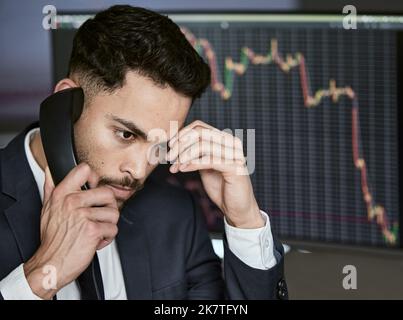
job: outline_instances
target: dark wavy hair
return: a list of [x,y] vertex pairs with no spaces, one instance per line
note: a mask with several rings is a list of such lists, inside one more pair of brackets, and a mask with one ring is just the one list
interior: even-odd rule
[[146,9],[124,5],[115,5],[106,10],[100,12],[83,23],[75,35],[69,65],[68,76],[77,80],[87,94],[94,94],[101,90],[110,91],[120,88],[124,85],[125,76],[128,71],[134,71],[153,80],[158,85],[164,87],[168,85],[177,92],[194,100],[201,96],[210,82],[210,69],[208,65],[198,54],[185,37],[178,26],[168,17]]

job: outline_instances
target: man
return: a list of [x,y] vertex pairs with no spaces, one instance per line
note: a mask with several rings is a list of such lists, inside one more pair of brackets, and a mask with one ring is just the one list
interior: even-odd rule
[[[198,98],[210,82],[210,69],[187,41],[178,27],[168,18],[148,10],[126,6],[114,6],[86,21],[79,29],[74,40],[68,76],[57,83],[54,92],[79,86],[83,89],[85,98],[83,113],[74,126],[76,151],[80,163],[56,187],[49,171],[37,124],[32,125],[14,139],[0,154],[0,257],[0,299],[91,299],[87,271],[96,278],[96,299],[287,299],[287,290],[283,275],[283,250],[281,244],[273,239],[268,215],[258,208],[249,176],[244,174],[245,164],[240,140],[200,121],[184,126],[185,119],[194,100]],[[166,156],[172,173],[199,170],[203,185],[208,195],[225,215],[224,274],[222,278],[221,264],[213,251],[206,227],[197,206],[186,190],[146,179],[158,164],[150,161],[150,150],[156,146],[148,134],[157,128],[167,134],[170,151]],[[203,129],[214,142],[209,150],[200,145]],[[177,123],[180,131],[172,134],[170,127],[172,122]],[[84,191],[80,187],[88,182],[91,188]],[[217,158],[218,153],[223,161],[202,161]],[[231,148],[236,152],[222,152],[227,148]]]

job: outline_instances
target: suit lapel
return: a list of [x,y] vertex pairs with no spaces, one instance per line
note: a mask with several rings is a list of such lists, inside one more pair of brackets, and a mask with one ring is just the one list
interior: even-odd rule
[[40,217],[42,205],[35,181],[26,158],[24,146],[24,139],[27,132],[38,124],[35,123],[21,133],[2,151],[1,162],[2,191],[15,200],[10,206],[3,211],[13,232],[23,261],[27,261],[32,255],[40,244]]
[[118,224],[119,231],[116,239],[124,277],[127,296],[128,300],[152,299],[151,274],[149,256],[147,241],[145,231],[142,225],[142,221],[133,215],[134,211],[127,207],[122,210],[121,217]]
[[21,198],[5,211],[5,215],[12,230],[15,238],[23,261],[25,262],[30,259],[37,249],[40,244],[40,224],[41,204],[38,192],[32,188],[36,186],[32,186]]

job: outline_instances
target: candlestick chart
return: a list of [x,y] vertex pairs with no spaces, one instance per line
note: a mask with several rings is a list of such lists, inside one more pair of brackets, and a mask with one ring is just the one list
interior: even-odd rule
[[223,29],[216,25],[182,25],[181,29],[188,40],[209,65],[211,70],[211,86],[207,93],[193,109],[189,120],[199,118],[219,128],[254,128],[256,133],[256,169],[252,181],[260,205],[270,213],[273,225],[280,235],[287,237],[350,243],[394,246],[398,244],[399,225],[397,140],[395,72],[393,68],[395,43],[392,35],[378,30],[350,33],[340,30],[303,30],[295,28],[277,28],[261,26],[238,26]]

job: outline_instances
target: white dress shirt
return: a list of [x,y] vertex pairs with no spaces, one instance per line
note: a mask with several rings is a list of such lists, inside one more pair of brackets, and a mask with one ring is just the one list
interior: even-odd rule
[[[243,229],[232,227],[225,220],[225,231],[227,238],[229,248],[239,259],[249,266],[258,269],[266,270],[272,267],[276,264],[276,260],[274,256],[274,247],[269,218],[265,212],[261,211],[262,215],[266,222],[264,227],[256,229]],[[97,251],[104,288],[105,300],[126,300],[127,298],[121,264],[119,254],[115,240],[103,249]],[[39,300],[40,298],[33,293],[26,279],[23,268],[23,263],[14,269],[10,274],[0,281],[0,291],[4,299],[9,300]],[[30,142],[34,133],[40,129],[36,128],[28,132],[25,138],[25,151],[28,162],[37,184],[41,200],[43,201],[43,191],[45,176],[43,171],[33,157],[30,147]],[[62,300],[80,300],[80,290],[75,280],[58,291],[57,295],[57,299]]]

